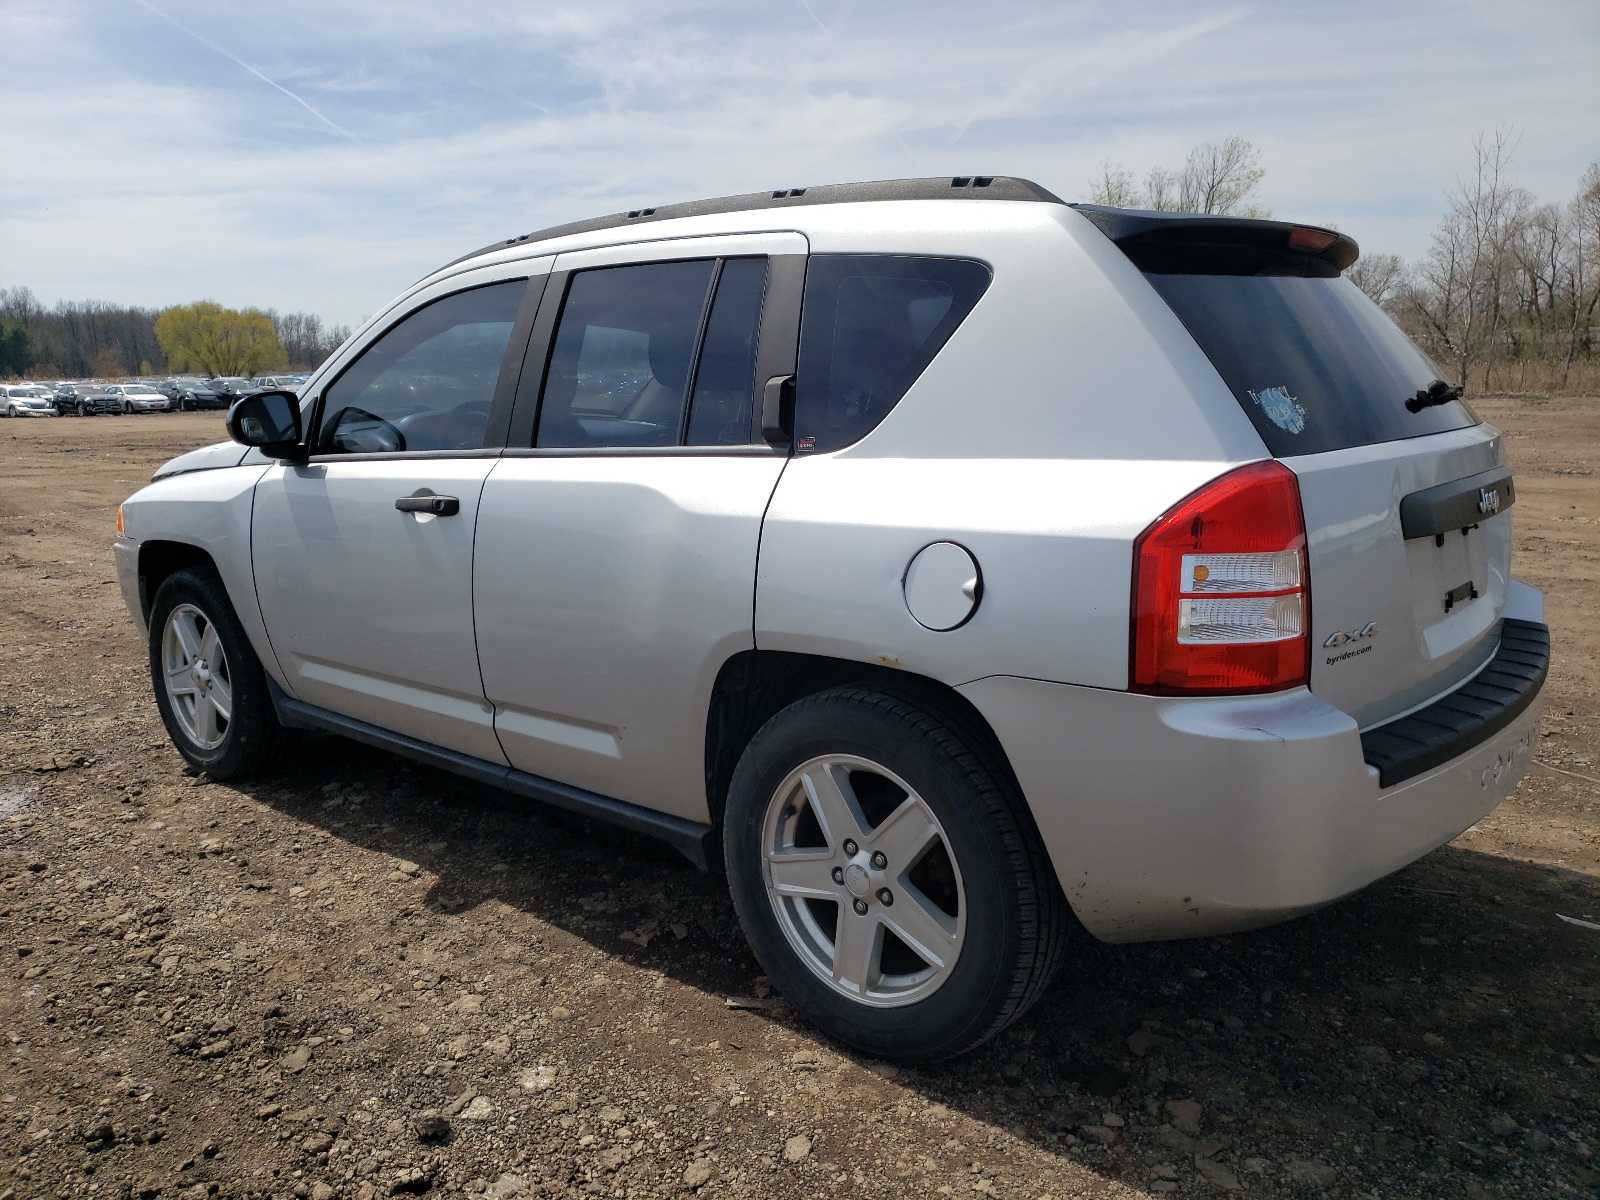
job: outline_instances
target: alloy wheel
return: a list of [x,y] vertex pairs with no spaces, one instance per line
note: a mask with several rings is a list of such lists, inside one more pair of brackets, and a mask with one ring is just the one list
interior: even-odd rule
[[167,617],[162,640],[162,662],[164,682],[171,709],[185,736],[201,749],[214,750],[223,743],[231,722],[233,707],[232,681],[228,663],[216,627],[199,607],[186,603],[175,606]]
[[852,755],[826,755],[796,767],[770,797],[763,823],[763,876],[768,897],[787,940],[807,967],[830,987],[858,1003],[883,1008],[904,1006],[927,998],[948,980],[961,954],[966,926],[966,902],[959,869],[943,826],[929,805],[904,781],[879,764]]

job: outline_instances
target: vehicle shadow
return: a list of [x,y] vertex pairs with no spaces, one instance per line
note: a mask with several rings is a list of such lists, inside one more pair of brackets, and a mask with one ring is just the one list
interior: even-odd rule
[[[1560,921],[1558,913],[1600,922],[1600,881],[1579,873],[1451,846],[1321,912],[1260,932],[1181,942],[1110,947],[1080,933],[1066,967],[1039,1005],[992,1043],[951,1064],[897,1072],[867,1063],[923,1096],[1132,1186],[1279,1195],[1478,1196],[1593,1192],[1600,1179],[1600,1016],[1600,932]],[[354,845],[416,863],[436,878],[423,903],[446,915],[494,900],[525,911],[624,961],[717,996],[750,996],[760,971],[742,940],[722,878],[701,873],[663,845],[528,804],[467,781],[338,739],[307,739],[285,772],[239,786],[245,794]],[[756,1016],[806,1031],[780,998]]]

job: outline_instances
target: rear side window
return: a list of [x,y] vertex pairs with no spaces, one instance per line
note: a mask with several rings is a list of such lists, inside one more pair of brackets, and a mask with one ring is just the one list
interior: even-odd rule
[[916,380],[987,289],[992,273],[983,263],[961,259],[881,255],[813,255],[807,267],[796,386],[795,433],[799,450],[834,450],[857,441],[881,421]]
[[728,260],[723,264],[703,338],[702,348],[695,380],[686,443],[690,445],[727,445],[748,443],[751,436],[751,411],[756,354],[768,261],[763,257]]
[[1280,274],[1269,265],[1259,274],[1192,273],[1146,269],[1146,276],[1205,352],[1275,457],[1317,453],[1414,437],[1477,424],[1477,416],[1459,400],[1410,412],[1405,403],[1441,375],[1437,368],[1357,286],[1337,274]]

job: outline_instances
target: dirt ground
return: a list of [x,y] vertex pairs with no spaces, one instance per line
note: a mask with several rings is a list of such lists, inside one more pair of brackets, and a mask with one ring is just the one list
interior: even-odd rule
[[112,577],[113,507],[169,455],[223,436],[217,414],[0,422],[0,1197],[385,1197],[391,1195],[809,1197],[1050,1196],[1592,1197],[1600,1184],[1600,482],[1600,400],[1519,400],[1479,405],[1506,432],[1518,482],[1516,572],[1545,589],[1556,652],[1536,764],[1516,795],[1476,828],[1413,866],[1318,914],[1266,931],[1211,940],[1111,948],[1085,938],[1043,1002],[988,1048],[940,1069],[898,1070],[844,1053],[797,1021],[745,951],[724,886],[654,844],[568,821],[434,771],[333,738],[304,743],[281,774],[235,787],[186,775],[157,718],[140,646]]

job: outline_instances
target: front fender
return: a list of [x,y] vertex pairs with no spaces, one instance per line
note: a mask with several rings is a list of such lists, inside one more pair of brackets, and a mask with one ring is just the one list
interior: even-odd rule
[[118,545],[119,560],[140,555],[151,542],[169,542],[192,546],[206,553],[215,565],[249,639],[265,669],[280,685],[286,683],[272,650],[258,602],[251,555],[251,527],[255,485],[271,467],[267,465],[244,465],[230,468],[198,470],[159,478],[129,498],[122,506],[123,536]]

